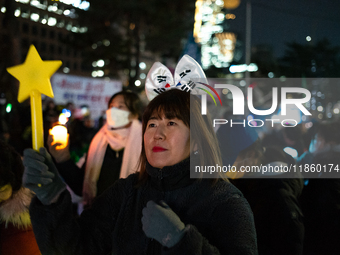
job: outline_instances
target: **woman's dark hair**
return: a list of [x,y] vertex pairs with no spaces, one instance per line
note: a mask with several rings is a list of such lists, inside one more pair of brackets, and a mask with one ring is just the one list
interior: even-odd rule
[[[201,115],[201,106],[200,99],[196,96],[192,95],[188,92],[184,92],[178,89],[172,89],[157,96],[149,103],[144,112],[142,119],[142,131],[143,137],[146,130],[147,124],[150,118],[153,114],[157,114],[160,118],[164,116],[169,119],[173,118],[177,118],[183,121],[183,122],[190,130],[190,136],[191,138],[190,145],[191,149],[196,147],[200,156],[200,165],[215,165],[217,164],[222,165],[221,156],[216,136],[212,126],[212,122],[208,115]],[[139,177],[140,183],[144,182],[147,178],[146,165],[147,160],[144,145],[144,140],[143,138],[140,160],[140,168]]]
[[12,186],[12,190],[13,194],[19,190],[21,188],[22,184],[22,179],[24,168],[21,157],[13,148],[4,142],[5,141],[0,140],[0,187],[9,184]]
[[126,91],[122,91],[115,94],[109,99],[108,104],[108,108],[109,108],[112,101],[115,97],[121,95],[124,97],[124,101],[127,107],[132,114],[138,116],[138,119],[140,119],[141,115],[142,104],[140,99],[138,95],[135,93]]

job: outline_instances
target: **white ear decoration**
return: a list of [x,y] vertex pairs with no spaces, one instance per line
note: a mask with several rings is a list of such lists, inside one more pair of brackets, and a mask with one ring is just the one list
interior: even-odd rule
[[175,83],[169,69],[159,62],[154,63],[147,76],[145,84],[146,95],[150,101],[156,96],[161,93],[169,89],[174,88],[180,89],[187,92],[193,91],[193,94],[197,94],[201,91],[194,89],[196,86],[195,80],[203,83],[208,84],[206,77],[200,65],[192,58],[188,55],[184,55],[178,63],[175,70]]
[[208,84],[205,74],[202,69],[200,65],[191,57],[188,55],[184,55],[178,63],[175,70],[175,83],[177,88],[179,88],[184,91],[188,92],[192,91],[194,95],[195,94],[199,94],[197,89],[195,89],[196,85],[197,82],[201,82],[207,84]]
[[159,94],[165,91],[171,87],[174,87],[174,83],[172,75],[169,69],[165,66],[159,62],[155,62],[148,73],[145,84],[145,88],[146,94],[148,98],[150,101]]

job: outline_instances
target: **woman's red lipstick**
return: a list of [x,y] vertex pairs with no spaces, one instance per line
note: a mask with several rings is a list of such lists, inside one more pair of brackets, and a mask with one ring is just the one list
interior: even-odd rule
[[152,148],[152,151],[155,152],[161,152],[166,150],[167,149],[160,147],[156,146]]

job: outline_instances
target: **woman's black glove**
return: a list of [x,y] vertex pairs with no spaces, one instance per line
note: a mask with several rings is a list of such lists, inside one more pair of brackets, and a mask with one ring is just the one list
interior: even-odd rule
[[32,149],[25,149],[23,163],[25,167],[23,178],[23,185],[31,190],[36,193],[37,198],[45,205],[48,205],[54,202],[56,202],[60,195],[66,188],[65,184],[60,177],[56,167],[54,164],[50,155],[45,148],[40,148],[40,153]]
[[180,241],[184,234],[184,230],[185,226],[184,224],[177,215],[164,201],[161,201],[160,204],[157,204],[153,201],[149,201],[146,206],[142,211],[143,217],[142,216],[143,231],[147,237],[155,239],[163,245],[169,248],[172,247]]

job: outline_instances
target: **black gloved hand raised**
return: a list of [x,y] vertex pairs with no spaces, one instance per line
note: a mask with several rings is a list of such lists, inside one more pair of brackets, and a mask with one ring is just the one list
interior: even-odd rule
[[44,205],[48,205],[54,202],[56,202],[59,196],[66,188],[65,184],[60,177],[50,155],[45,148],[40,148],[40,153],[32,149],[25,149],[23,163],[25,167],[23,178],[23,185],[31,190],[36,193],[37,197]]
[[153,201],[149,201],[146,206],[142,211],[143,216],[142,218],[143,230],[146,236],[154,239],[161,243],[164,246],[171,248],[180,241],[184,234],[184,230],[185,226],[184,224],[177,215],[164,201],[161,201],[160,204],[157,204]]

